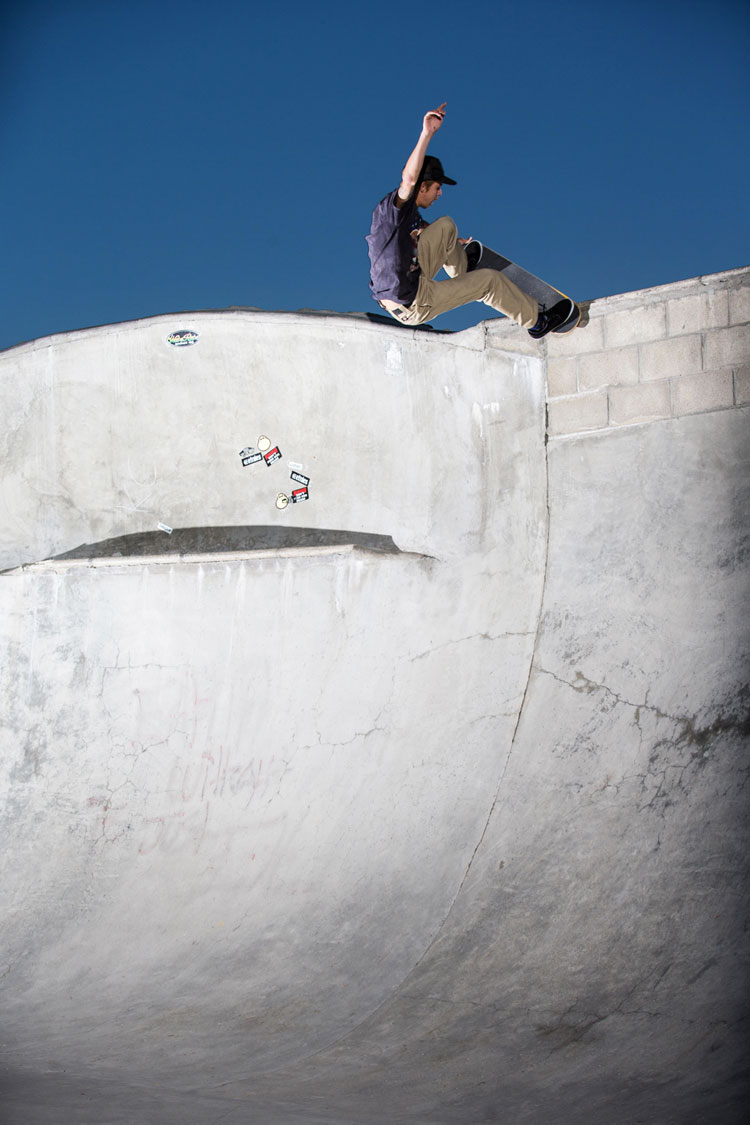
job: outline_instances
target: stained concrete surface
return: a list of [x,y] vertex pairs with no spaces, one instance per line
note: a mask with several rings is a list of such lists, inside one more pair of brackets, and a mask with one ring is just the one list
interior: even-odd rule
[[[745,408],[546,442],[543,357],[486,347],[482,328],[448,338],[340,318],[230,313],[161,318],[40,341],[0,356],[6,413],[2,597],[3,739],[3,1110],[8,1123],[394,1122],[739,1122],[747,1108],[748,434]],[[279,513],[273,499],[289,482],[289,460],[311,475],[310,501]],[[281,462],[241,469],[237,452],[264,432],[281,446]],[[167,333],[187,326],[200,334],[193,348],[170,348]]]
[[91,560],[163,556],[212,556],[252,551],[256,555],[259,551],[338,546],[346,547],[358,546],[371,550],[399,553],[390,536],[372,536],[359,532],[299,527],[287,528],[270,525],[245,527],[207,527],[171,529],[167,534],[159,530],[120,536],[93,544],[85,544],[56,556],[56,560],[72,559]]

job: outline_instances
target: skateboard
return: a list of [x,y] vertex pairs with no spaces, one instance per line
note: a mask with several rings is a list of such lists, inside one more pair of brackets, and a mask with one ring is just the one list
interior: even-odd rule
[[[470,263],[469,269],[488,268],[501,272],[521,290],[533,298],[542,306],[549,308],[562,298],[567,298],[566,294],[525,270],[520,266],[473,239],[465,248],[469,257]],[[573,312],[567,321],[554,331],[558,333],[568,333],[577,327],[581,318],[581,310],[575,302]]]

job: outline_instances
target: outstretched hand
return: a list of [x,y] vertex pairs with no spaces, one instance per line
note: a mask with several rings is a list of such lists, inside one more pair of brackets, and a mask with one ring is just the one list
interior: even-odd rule
[[431,136],[439,130],[443,122],[445,114],[445,108],[447,104],[445,102],[433,110],[428,112],[424,117],[423,128],[426,133]]

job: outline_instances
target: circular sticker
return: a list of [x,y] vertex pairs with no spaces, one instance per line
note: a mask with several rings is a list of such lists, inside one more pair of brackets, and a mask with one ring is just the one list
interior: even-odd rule
[[283,510],[288,506],[289,502],[289,497],[283,493],[279,493],[276,499],[275,505],[278,509]]
[[262,452],[267,451],[271,446],[271,442],[269,438],[264,435],[260,435],[257,440],[257,448]]
[[196,331],[190,330],[179,330],[171,333],[167,338],[167,342],[174,346],[186,346],[194,344],[198,341],[199,337]]

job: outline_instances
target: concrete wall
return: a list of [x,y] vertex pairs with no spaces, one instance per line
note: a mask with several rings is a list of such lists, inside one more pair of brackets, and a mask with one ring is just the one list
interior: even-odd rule
[[[496,322],[450,337],[351,319],[224,312],[152,320],[39,341],[0,355],[7,463],[1,545],[9,572],[0,576],[2,606],[5,1106],[8,1122],[457,1122],[739,1122],[746,1094],[743,983],[746,978],[748,669],[748,409],[745,405],[747,270],[593,303],[586,326],[541,348],[513,326]],[[268,527],[292,536],[285,550],[38,561],[99,539],[153,531],[159,521],[176,528]],[[618,392],[668,388],[668,416],[617,414]],[[273,499],[289,483],[289,459],[311,475],[311,500],[279,512]],[[237,453],[264,432],[282,447],[283,460],[242,470]],[[733,388],[730,401],[683,394],[714,377]],[[175,350],[165,339],[172,329],[194,328],[199,343]],[[401,553],[367,549],[368,536],[391,536]],[[362,534],[358,547],[325,535],[332,530]]]
[[[500,412],[499,397],[492,393],[480,329],[440,350],[423,334],[407,340],[399,330],[346,318],[231,312],[160,318],[49,338],[10,350],[0,355],[4,465],[0,568],[43,559],[85,543],[156,528],[160,522],[174,528],[253,525],[308,526],[392,535],[402,549],[451,554],[465,530],[480,527],[487,500],[481,481],[467,482],[464,465],[475,460]],[[279,490],[291,491],[288,462],[304,463],[314,500],[279,513],[273,504]],[[242,468],[238,454],[263,433],[279,444],[283,455],[278,465]],[[540,359],[507,358],[499,368],[528,382],[541,370]],[[185,348],[168,345],[168,334],[183,327],[198,331],[199,343]],[[537,374],[534,393],[539,401],[544,386]]]

